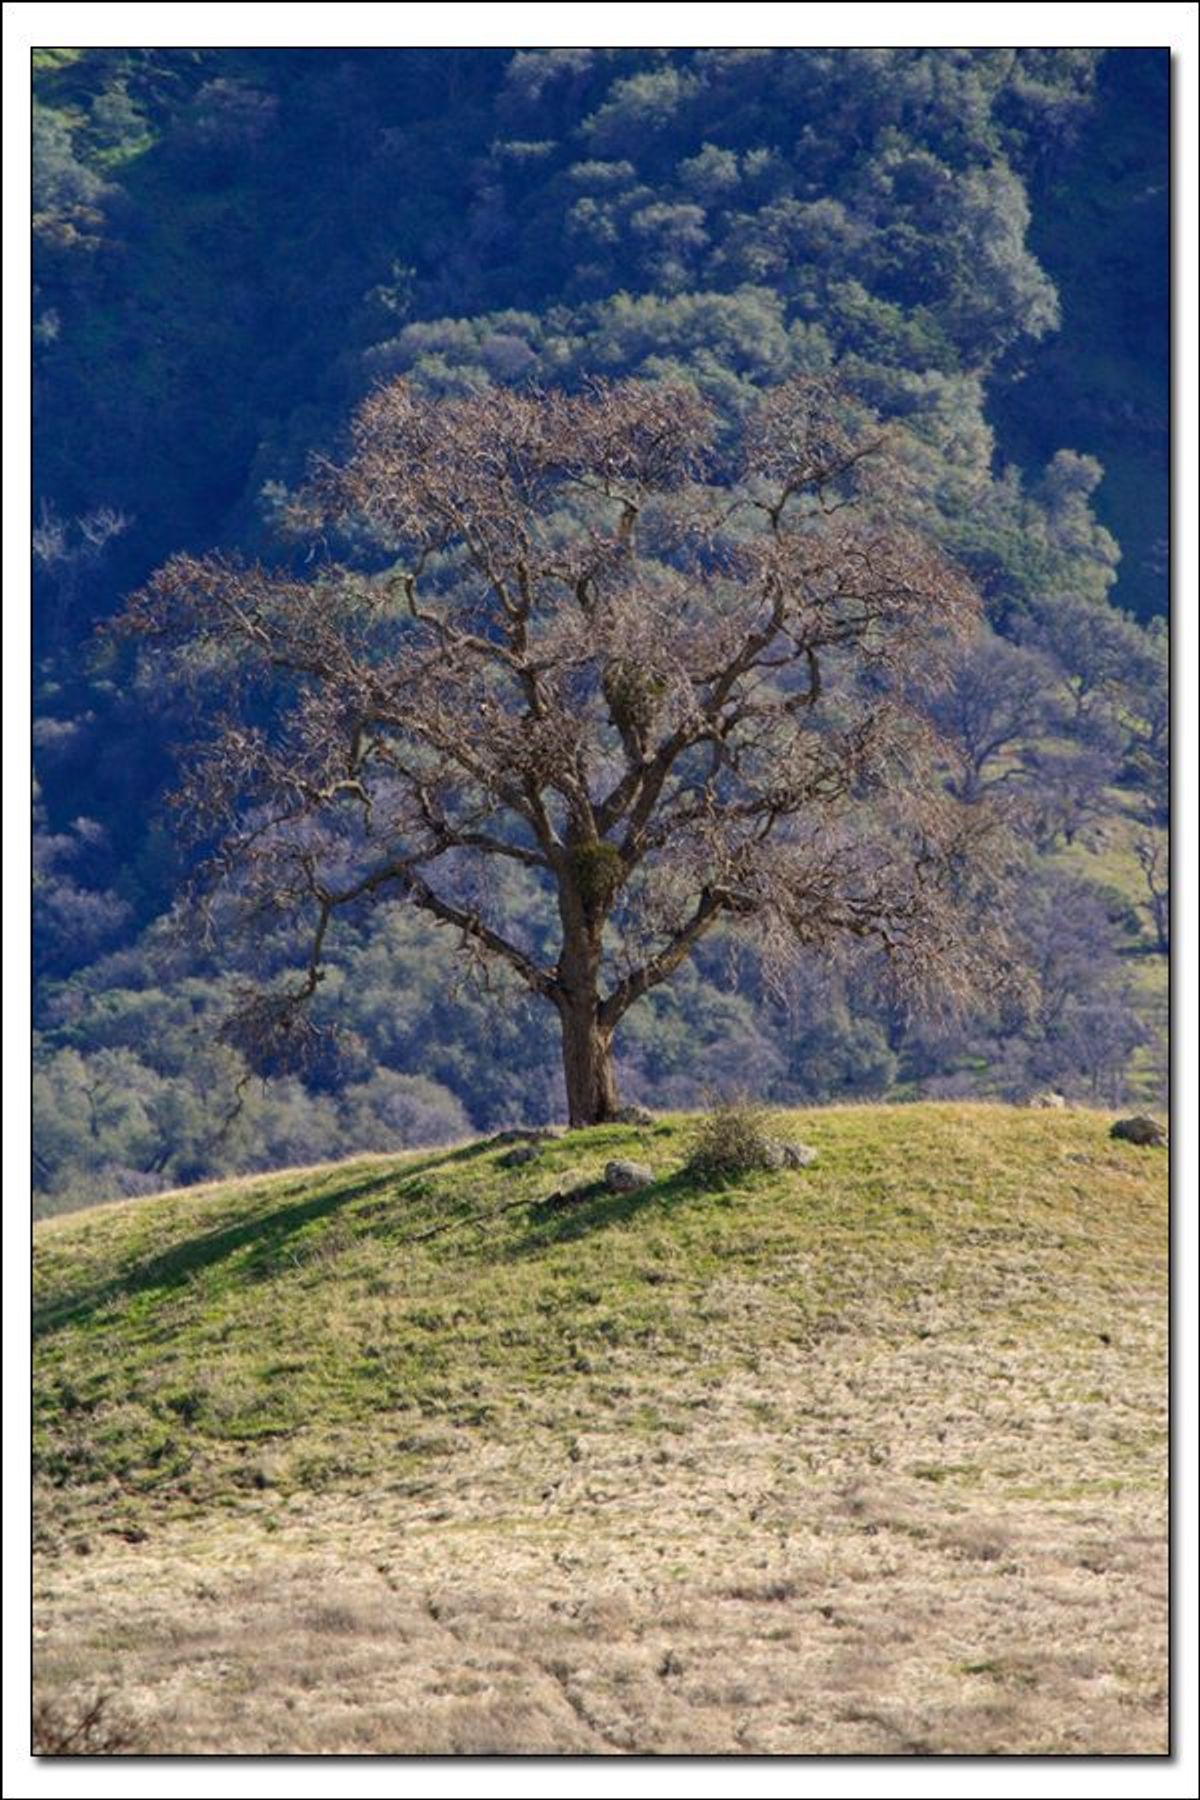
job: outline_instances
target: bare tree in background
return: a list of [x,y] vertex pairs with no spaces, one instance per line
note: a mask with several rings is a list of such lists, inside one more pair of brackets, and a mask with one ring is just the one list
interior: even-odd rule
[[1159,835],[1138,836],[1134,846],[1136,856],[1143,875],[1148,897],[1146,903],[1154,930],[1156,951],[1164,956],[1170,954],[1170,919],[1169,852],[1166,837]]
[[[255,919],[308,918],[307,970],[291,987],[252,993],[226,1031],[258,1067],[302,1041],[336,914],[399,895],[458,933],[465,954],[502,964],[559,1013],[570,1122],[601,1122],[618,1108],[612,1045],[621,1017],[721,924],[753,930],[769,959],[853,937],[883,945],[899,981],[915,988],[960,993],[993,966],[994,942],[974,906],[1004,860],[991,814],[947,790],[947,755],[925,705],[958,645],[977,628],[977,601],[967,582],[901,514],[897,443],[841,390],[806,379],[769,392],[732,444],[692,391],[631,382],[569,394],[494,390],[436,402],[397,382],[377,390],[357,411],[345,460],[319,468],[293,515],[312,547],[301,576],[218,558],[174,557],[128,605],[124,628],[147,635],[206,707],[215,686],[223,710],[186,776],[181,797],[197,828],[214,843],[213,883]],[[327,557],[324,534],[366,535],[389,566],[366,575]],[[525,886],[520,918],[489,894],[489,873],[505,865]]]
[[83,591],[103,559],[110,543],[129,530],[134,521],[120,510],[101,505],[71,519],[63,519],[52,502],[42,501],[31,541],[33,567],[38,576],[49,584],[52,597],[47,605],[50,641],[60,643],[69,629]]
[[1047,658],[989,634],[966,644],[954,659],[944,687],[934,702],[933,715],[960,748],[961,766],[950,779],[953,790],[964,801],[978,800],[987,790],[1027,779],[1028,771],[1019,752],[1053,722],[1055,670]]

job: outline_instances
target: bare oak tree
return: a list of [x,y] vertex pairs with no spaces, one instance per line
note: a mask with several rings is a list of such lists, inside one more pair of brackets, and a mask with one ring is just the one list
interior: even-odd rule
[[974,801],[989,790],[1026,779],[1030,770],[1019,752],[1054,722],[1055,669],[1046,657],[988,634],[963,647],[954,660],[945,687],[934,703],[933,716],[951,736],[960,751],[961,767],[951,778],[952,789],[962,800]]
[[1154,929],[1156,952],[1165,956],[1170,954],[1170,859],[1167,839],[1163,835],[1145,834],[1138,837],[1134,845],[1135,854],[1142,871],[1148,897],[1145,903]]
[[[175,556],[128,605],[125,628],[150,636],[178,675],[222,694],[221,716],[187,772],[181,796],[197,829],[214,843],[213,883],[257,919],[308,917],[307,970],[290,987],[251,993],[228,1033],[256,1063],[303,1037],[336,914],[398,895],[459,934],[464,952],[503,965],[559,1013],[569,1117],[576,1126],[610,1118],[618,1105],[611,1047],[621,1017],[722,923],[753,930],[770,958],[852,937],[882,944],[900,980],[946,991],[973,980],[986,960],[988,933],[963,923],[993,865],[994,823],[983,804],[965,804],[946,787],[947,755],[925,705],[956,646],[977,627],[977,601],[967,582],[920,532],[899,522],[896,443],[843,391],[806,379],[768,393],[733,442],[692,391],[633,382],[568,393],[495,390],[434,402],[397,381],[374,392],[356,412],[345,458],[319,467],[293,512],[310,554],[298,575],[214,557]],[[505,864],[526,885],[520,918],[496,904],[488,873]],[[372,573],[333,559],[324,545],[333,534],[373,545]]]

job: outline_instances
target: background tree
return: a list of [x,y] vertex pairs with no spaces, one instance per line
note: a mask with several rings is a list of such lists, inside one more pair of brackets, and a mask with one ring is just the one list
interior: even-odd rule
[[1036,744],[1022,748],[1022,764],[1029,778],[1025,815],[1035,844],[1044,854],[1054,850],[1061,840],[1069,845],[1088,840],[1089,828],[1098,827],[1111,813],[1110,789],[1115,773],[1114,758],[1103,747],[1086,744],[1077,747]]
[[1064,672],[1064,688],[1071,704],[1073,728],[1082,739],[1093,741],[1128,737],[1136,744],[1139,734],[1136,723],[1125,718],[1129,707],[1137,701],[1146,687],[1160,688],[1162,671],[1155,661],[1155,640],[1129,616],[1068,593],[1047,598],[1030,617],[1024,633],[1027,645],[1053,657]]
[[1170,954],[1170,873],[1168,844],[1164,837],[1147,834],[1137,839],[1133,848],[1144,879],[1147,895],[1146,905],[1153,925],[1156,951],[1164,956]]
[[1021,923],[1020,952],[1033,977],[1023,988],[998,991],[967,1017],[943,1021],[917,1020],[903,1035],[903,1073],[928,1097],[960,1097],[978,1092],[976,1066],[986,1063],[991,1093],[1018,1102],[1047,1086],[1094,1104],[1119,1105],[1131,1096],[1130,1058],[1148,1043],[1150,1033],[1139,1017],[1121,921],[1113,917],[1113,891],[1043,863],[1032,863],[1020,874],[1014,904]]
[[1133,726],[1126,748],[1125,773],[1136,789],[1136,804],[1146,824],[1166,827],[1170,818],[1170,713],[1171,693],[1169,677],[1170,634],[1166,619],[1151,620],[1143,635],[1143,653],[1136,659],[1130,672],[1133,691],[1127,703]]
[[961,750],[962,767],[952,778],[953,789],[963,800],[974,801],[984,792],[1027,774],[1016,752],[1048,727],[1054,718],[1055,669],[1045,658],[990,634],[964,647],[955,659],[944,689],[934,702],[934,714]]
[[[130,605],[126,626],[167,640],[179,671],[223,690],[224,720],[185,782],[184,800],[199,825],[220,835],[212,872],[253,920],[308,915],[313,928],[302,982],[248,994],[228,1034],[255,1062],[298,1050],[312,1031],[304,1006],[321,984],[327,932],[338,911],[397,893],[459,934],[466,953],[504,964],[558,1011],[571,1123],[603,1121],[618,1107],[611,1046],[620,1019],[723,921],[751,927],[772,956],[849,935],[882,943],[900,980],[949,990],[968,979],[984,941],[961,927],[974,867],[987,868],[993,821],[946,793],[936,737],[918,699],[978,615],[973,591],[926,539],[880,519],[891,458],[883,432],[841,392],[809,379],[766,395],[718,469],[715,416],[691,391],[629,383],[572,394],[493,391],[434,404],[397,382],[374,393],[355,414],[348,458],[321,470],[296,512],[307,530],[366,527],[400,559],[369,577],[330,560],[302,579],[221,558],[174,557]],[[500,861],[526,872],[530,901],[520,922],[488,905],[488,867]]]

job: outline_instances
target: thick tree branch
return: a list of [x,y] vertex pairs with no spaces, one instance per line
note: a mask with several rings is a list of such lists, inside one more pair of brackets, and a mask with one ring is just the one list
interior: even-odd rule
[[729,904],[727,897],[717,890],[706,888],[701,894],[689,919],[671,938],[664,948],[622,979],[600,1005],[599,1018],[605,1029],[611,1029],[637,999],[667,979],[681,964],[700,940],[715,924],[721,913]]
[[508,964],[533,991],[552,1001],[561,995],[561,986],[554,974],[536,963],[522,951],[481,920],[478,915],[443,899],[415,874],[403,876],[403,884],[413,902],[443,923],[455,926],[489,953]]

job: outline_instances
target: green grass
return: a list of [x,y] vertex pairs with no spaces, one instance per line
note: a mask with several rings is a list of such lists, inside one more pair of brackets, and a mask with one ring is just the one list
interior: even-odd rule
[[[208,1507],[262,1507],[303,1491],[355,1489],[380,1478],[422,1492],[464,1447],[515,1442],[528,1427],[563,1439],[601,1426],[649,1437],[684,1429],[698,1389],[842,1333],[898,1347],[936,1335],[972,1347],[1041,1341],[1061,1372],[1112,1318],[1132,1286],[1150,1296],[1161,1291],[1167,1159],[1108,1139],[1109,1114],[1041,1113],[980,1104],[815,1109],[779,1123],[820,1150],[816,1167],[704,1192],[682,1173],[695,1123],[667,1117],[646,1130],[603,1127],[551,1142],[534,1165],[505,1171],[496,1143],[357,1161],[106,1205],[34,1228],[35,1462],[44,1535],[87,1527],[120,1532]],[[622,1197],[593,1188],[567,1209],[534,1204],[555,1190],[594,1183],[610,1155],[645,1158],[659,1173],[653,1188]],[[984,1474],[946,1463],[916,1472],[924,1481],[973,1484]]]

